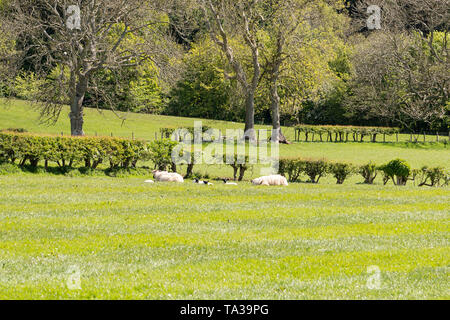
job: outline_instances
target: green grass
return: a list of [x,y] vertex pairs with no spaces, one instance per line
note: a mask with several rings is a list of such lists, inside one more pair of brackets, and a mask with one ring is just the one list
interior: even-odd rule
[[[104,177],[72,178],[59,176],[22,174],[0,176],[0,299],[118,298],[171,299],[311,299],[315,298],[374,299],[450,299],[448,282],[450,258],[449,243],[449,189],[428,189],[413,187],[369,186],[347,183],[341,186],[331,185],[294,184],[284,188],[279,187],[265,188],[243,183],[236,187],[217,184],[208,188],[188,182],[183,185],[158,184],[145,186],[142,178],[108,178]],[[381,288],[374,290],[367,289],[368,274],[367,267],[377,265],[381,271]],[[69,290],[66,284],[71,266],[77,266],[81,271],[81,290]]]
[[[160,184],[144,185],[144,177],[112,178],[101,176],[88,177],[23,173],[10,165],[0,177],[0,299],[99,299],[312,299],[316,298],[375,299],[450,299],[448,282],[450,258],[449,242],[450,188],[417,188],[410,183],[407,187],[382,186],[380,177],[373,186],[359,184],[363,178],[354,176],[342,185],[336,185],[332,177],[323,178],[319,185],[302,183],[270,188],[255,187],[244,181],[236,187],[217,184],[210,187],[196,185],[189,181],[182,185]],[[398,157],[405,159],[415,168],[425,165],[449,167],[450,153],[446,144],[373,143],[313,143],[281,145],[281,157],[323,158],[360,164],[372,161],[381,164]],[[112,112],[86,109],[86,134],[123,136],[152,139],[160,127],[192,126],[195,119],[129,114],[124,124]],[[66,108],[61,118],[53,127],[37,124],[37,114],[27,102],[1,100],[0,105],[0,128],[25,128],[30,132],[59,134],[68,133],[69,123]],[[215,177],[233,175],[230,166],[196,166],[195,171]],[[367,288],[369,266],[377,266],[381,272],[381,287],[375,290]],[[81,270],[81,290],[68,290],[67,283],[73,265]],[[242,128],[243,124],[204,120],[205,125],[220,128]],[[260,165],[246,172],[246,180],[259,175]],[[286,128],[285,132],[292,141],[294,135],[293,128]]]

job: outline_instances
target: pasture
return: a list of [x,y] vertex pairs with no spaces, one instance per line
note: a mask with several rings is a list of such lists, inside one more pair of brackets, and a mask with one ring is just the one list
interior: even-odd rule
[[[0,299],[285,299],[450,299],[448,282],[450,258],[449,242],[450,188],[419,188],[410,183],[405,187],[383,186],[379,177],[374,185],[363,185],[361,177],[355,176],[338,186],[332,177],[325,178],[317,185],[306,183],[291,184],[287,187],[254,187],[247,181],[259,175],[259,166],[247,172],[244,181],[235,186],[228,186],[215,181],[213,186],[196,185],[190,180],[178,185],[164,183],[144,184],[145,176],[120,177],[65,175],[24,172],[0,175]],[[296,143],[281,146],[280,156],[318,158],[364,164],[371,160],[380,164],[399,157],[405,159],[415,168],[425,165],[449,167],[450,155],[447,144],[369,143]],[[108,111],[98,114],[96,110],[86,110],[86,133],[130,137],[132,131],[136,138],[150,139],[164,126],[193,126],[192,119],[130,114],[124,125]],[[29,132],[58,133],[68,128],[68,119],[64,115],[55,126],[37,125],[37,113],[25,102],[12,101],[6,106],[0,106],[0,128],[26,128]],[[226,166],[202,165],[193,170],[215,177],[232,175],[232,169]],[[81,289],[70,289],[68,283],[74,267],[78,270]],[[205,125],[221,128],[243,127],[241,124],[204,120]]]
[[[325,183],[321,185],[293,184],[288,187],[254,187],[249,184],[202,186],[187,182],[183,185],[157,184],[146,186],[141,178],[109,178],[103,177],[71,178],[60,176],[24,174],[0,177],[0,299],[100,298],[189,299],[297,299],[329,298],[358,299],[400,299],[449,298],[449,192],[448,188],[423,189],[415,187],[373,186],[347,184],[340,186]],[[66,284],[71,266],[79,267],[81,290],[69,290]],[[377,266],[381,272],[379,289],[368,289],[369,266]]]

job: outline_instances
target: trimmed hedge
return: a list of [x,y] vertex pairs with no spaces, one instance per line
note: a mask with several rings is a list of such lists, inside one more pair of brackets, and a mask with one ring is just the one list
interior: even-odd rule
[[386,164],[379,167],[379,170],[382,171],[384,184],[386,184],[391,178],[394,185],[406,185],[407,181],[411,174],[411,169],[409,165],[405,160],[399,159],[395,159]]
[[137,162],[140,160],[144,161],[149,160],[150,156],[147,143],[141,140],[131,140],[118,138],[100,137],[68,137],[9,132],[0,132],[0,161],[13,163],[17,163],[21,166],[28,165],[32,167],[36,167],[40,161],[44,161],[46,169],[50,162],[55,163],[61,168],[72,167],[77,164],[82,164],[87,168],[95,169],[101,163],[109,163],[109,167],[113,169],[136,167]]
[[408,180],[417,181],[419,186],[446,186],[450,184],[450,173],[441,167],[432,168],[424,167],[419,170],[412,170],[406,161],[399,159],[395,159],[384,165],[378,166],[372,162],[360,166],[356,166],[348,163],[330,162],[323,159],[319,160],[313,160],[297,158],[285,158],[280,160],[279,169],[279,173],[287,177],[290,182],[300,182],[303,175],[309,178],[309,182],[314,183],[318,183],[321,177],[331,174],[336,180],[336,184],[343,184],[346,179],[354,174],[359,173],[364,179],[364,184],[373,184],[378,172],[382,172],[384,185],[391,180],[396,185],[404,186]]
[[[171,139],[173,133],[178,130],[186,130],[191,136],[192,140],[196,139],[195,138],[195,128],[193,127],[180,127],[178,128],[160,128],[160,132],[162,140],[163,139]],[[202,126],[202,134],[206,134],[204,133],[211,129],[211,127],[206,126]],[[210,140],[211,137],[203,137],[205,141],[206,140]],[[178,139],[182,141],[184,138],[183,136],[179,136]]]
[[329,173],[330,164],[325,160],[310,160],[300,159],[280,159],[279,168],[279,173],[282,175],[287,175],[289,182],[295,182],[299,181],[301,174],[306,174],[309,178],[311,183],[318,183],[320,179],[325,176]]
[[366,136],[370,136],[370,142],[376,142],[377,136],[382,134],[385,135],[390,135],[399,133],[400,129],[399,128],[381,127],[367,127],[345,126],[325,126],[303,125],[295,126],[296,137],[296,141],[299,141],[300,132],[305,134],[305,141],[308,142],[311,136],[311,141],[315,140],[315,136],[319,136],[320,141],[323,142],[325,138],[327,142],[348,142],[350,135],[354,142],[363,142]]

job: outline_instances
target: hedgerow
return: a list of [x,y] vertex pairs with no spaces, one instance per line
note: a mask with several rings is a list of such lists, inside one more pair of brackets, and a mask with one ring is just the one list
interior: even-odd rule
[[361,166],[356,166],[349,163],[329,162],[325,160],[312,160],[297,158],[282,158],[279,163],[279,173],[287,177],[289,182],[300,182],[303,175],[309,178],[309,182],[318,183],[321,177],[331,174],[336,180],[337,184],[343,184],[347,178],[358,172],[364,179],[364,184],[373,184],[379,172],[383,172],[383,183],[387,184],[391,179],[394,185],[405,186],[408,180],[417,181],[418,186],[446,186],[450,184],[450,173],[441,167],[432,168],[424,167],[419,170],[412,170],[406,161],[399,159],[393,160],[386,164],[379,166],[372,162]]
[[324,140],[324,134],[327,142],[348,142],[351,137],[354,142],[363,142],[366,136],[370,136],[370,142],[377,142],[377,136],[382,134],[385,135],[390,135],[399,133],[399,128],[381,127],[366,127],[344,126],[326,126],[304,125],[295,126],[296,138],[298,142],[300,133],[304,133],[306,143],[311,138],[313,141],[317,135],[322,143]]
[[26,165],[32,168],[36,168],[40,161],[44,161],[45,168],[47,169],[49,162],[56,163],[59,168],[71,168],[81,163],[87,168],[95,169],[100,164],[104,162],[109,163],[109,167],[114,169],[136,167],[138,160],[145,161],[150,158],[148,145],[145,141],[137,140],[130,140],[118,138],[100,137],[73,137],[47,136],[24,133],[6,132],[0,132],[0,161],[16,164],[22,167]]
[[309,177],[309,181],[312,183],[318,183],[320,179],[325,176],[329,173],[329,165],[326,160],[316,160],[294,159],[280,159],[279,171],[281,175],[287,175],[290,182],[298,182],[302,173]]

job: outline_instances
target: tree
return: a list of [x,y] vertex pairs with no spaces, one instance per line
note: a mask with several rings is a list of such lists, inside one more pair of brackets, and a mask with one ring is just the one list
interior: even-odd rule
[[155,37],[156,34],[162,35],[168,22],[163,10],[168,1],[112,0],[72,1],[70,3],[64,0],[40,0],[36,1],[10,0],[8,4],[8,14],[4,18],[21,31],[19,37],[25,57],[32,64],[39,76],[47,80],[39,98],[42,107],[41,116],[49,120],[57,121],[62,109],[61,93],[67,92],[70,106],[71,135],[83,135],[83,102],[93,74],[104,69],[118,71],[128,67],[135,67],[148,60],[155,60],[156,48],[160,49],[161,37]]
[[[251,141],[256,141],[256,136],[254,126],[255,102],[255,95],[260,79],[261,74],[260,55],[260,40],[258,37],[258,32],[262,19],[258,9],[262,1],[256,0],[247,1],[245,0],[198,0],[198,3],[202,9],[210,37],[225,55],[235,74],[235,76],[244,91],[246,111],[245,116],[245,138]],[[242,39],[251,53],[251,75],[247,74],[244,59],[236,54],[237,51],[231,40],[234,36]]]
[[[280,108],[281,104],[280,91],[291,91],[286,95],[296,96],[295,103],[299,103],[325,82],[331,75],[330,63],[335,56],[338,48],[342,41],[339,39],[339,35],[346,24],[345,18],[338,14],[338,10],[343,8],[341,1],[295,0],[270,0],[266,2],[265,15],[265,30],[269,39],[265,44],[262,54],[265,62],[263,65],[264,73],[269,82],[273,131],[272,132],[272,141],[283,143],[288,143],[281,130],[280,115]],[[306,71],[308,63],[316,58],[312,70]],[[315,73],[321,75],[314,80],[307,78]]]
[[240,91],[238,81],[224,78],[224,71],[227,67],[228,62],[207,35],[192,44],[192,48],[184,57],[183,61],[184,67],[184,71],[181,78],[173,88],[170,93],[170,101],[164,112],[169,115],[233,121],[244,121],[244,116],[241,95],[236,93]]
[[[6,96],[10,95],[13,80],[14,80],[18,65],[19,55],[15,48],[16,40],[15,42],[17,30],[11,26],[7,22],[0,20],[0,88],[0,96]],[[7,4],[5,0],[0,0],[0,16],[6,12],[7,8]]]
[[450,88],[450,76],[448,72],[450,66],[448,40],[448,35],[450,16],[448,0],[414,0],[380,1],[370,2],[379,5],[382,9],[382,30],[374,32],[365,39],[358,37],[353,63],[355,68],[351,88],[351,94],[347,102],[350,111],[386,119],[412,131],[424,127],[429,128],[445,121],[446,114],[445,107],[449,100]]

